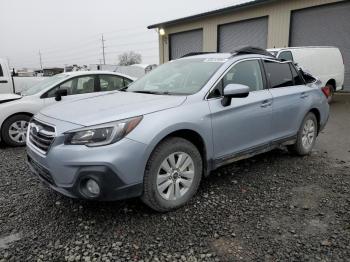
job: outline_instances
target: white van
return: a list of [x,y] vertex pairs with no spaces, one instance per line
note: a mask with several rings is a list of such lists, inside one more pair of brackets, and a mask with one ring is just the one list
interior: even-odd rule
[[0,58],[0,94],[19,93],[28,89],[37,83],[45,79],[45,77],[12,77],[12,73],[8,65],[6,60]]
[[278,58],[283,60],[292,61],[297,64],[304,69],[308,70],[312,75],[316,77],[321,81],[323,86],[328,86],[331,92],[331,97],[335,91],[343,90],[344,78],[344,64],[342,55],[339,49],[335,47],[329,47],[323,46],[321,47],[296,47],[280,48],[268,49],[268,51]]

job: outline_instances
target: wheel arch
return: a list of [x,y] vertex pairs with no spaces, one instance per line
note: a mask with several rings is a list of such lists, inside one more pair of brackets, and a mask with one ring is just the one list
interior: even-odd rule
[[314,114],[316,116],[317,122],[317,134],[319,133],[320,129],[321,116],[320,111],[316,108],[311,108],[308,113],[310,113],[310,112]]
[[336,80],[332,78],[333,79],[329,79],[326,83],[326,87],[328,85],[332,85],[333,87],[333,91],[336,91]]
[[[1,131],[2,128],[5,122],[10,118],[17,115],[26,115],[30,117],[31,117],[35,114],[27,112],[26,112],[17,112],[15,113],[10,115],[6,118],[4,119],[2,123],[0,123],[0,131]],[[0,136],[1,136],[1,132],[0,132]]]
[[149,158],[157,146],[165,140],[171,137],[180,137],[187,140],[195,145],[202,157],[203,163],[203,167],[204,175],[208,175],[211,170],[211,166],[209,165],[208,156],[209,155],[211,154],[208,145],[205,141],[203,134],[201,134],[193,128],[184,127],[184,128],[175,129],[167,130],[167,132],[164,132],[159,136],[151,143],[151,147],[148,154],[147,155],[147,159],[146,163],[147,163]]

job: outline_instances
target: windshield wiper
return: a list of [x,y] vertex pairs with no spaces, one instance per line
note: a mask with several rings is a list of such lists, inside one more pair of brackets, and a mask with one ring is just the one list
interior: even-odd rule
[[152,91],[144,90],[139,90],[137,91],[133,91],[131,92],[138,93],[148,94],[163,95],[168,95],[171,93],[167,92]]

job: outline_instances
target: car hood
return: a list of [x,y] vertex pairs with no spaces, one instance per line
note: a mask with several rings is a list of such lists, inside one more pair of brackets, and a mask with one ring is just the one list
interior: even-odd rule
[[153,95],[149,94],[144,94],[129,92],[115,92],[115,93],[96,96],[68,102],[60,103],[43,109],[40,113],[46,116],[84,126],[88,126],[124,119],[140,115],[143,115],[178,106],[186,100],[186,96]]
[[0,94],[0,104],[3,103],[4,103],[20,99],[22,98],[22,96],[15,94]]

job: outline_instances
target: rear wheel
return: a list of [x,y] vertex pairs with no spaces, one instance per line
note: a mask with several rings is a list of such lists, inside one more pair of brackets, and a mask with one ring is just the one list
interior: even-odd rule
[[327,99],[328,99],[328,103],[331,103],[333,100],[334,95],[335,91],[335,88],[332,86],[334,85],[328,84],[325,86],[328,87],[329,91],[329,95]]
[[142,198],[143,202],[156,211],[163,212],[169,211],[180,207],[186,204],[193,196],[197,192],[200,182],[202,174],[202,158],[197,148],[190,142],[182,138],[172,137],[162,142],[153,152],[148,162],[145,173],[144,182],[144,192]]
[[305,117],[299,129],[297,136],[297,140],[295,144],[288,147],[289,150],[299,155],[306,155],[310,153],[315,145],[318,127],[316,116],[311,112],[309,112]]
[[1,134],[2,138],[5,143],[6,144],[10,146],[24,146],[26,143],[26,135],[29,122],[31,118],[30,116],[22,114],[21,114],[10,117],[3,124],[1,130]]

